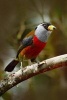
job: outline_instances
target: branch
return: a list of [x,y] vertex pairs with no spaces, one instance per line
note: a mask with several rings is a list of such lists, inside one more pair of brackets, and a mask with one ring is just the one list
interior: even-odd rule
[[48,59],[43,61],[39,63],[39,66],[37,63],[30,66],[24,67],[26,68],[21,69],[18,71],[7,76],[5,79],[1,80],[0,85],[0,97],[2,95],[11,88],[15,86],[19,83],[32,77],[38,74],[48,71],[52,70],[56,68],[67,66],[67,54],[66,54],[59,56]]

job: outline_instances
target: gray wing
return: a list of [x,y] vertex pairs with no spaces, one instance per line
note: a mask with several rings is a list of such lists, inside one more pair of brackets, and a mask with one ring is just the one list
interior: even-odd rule
[[23,39],[22,43],[21,41],[21,46],[19,48],[17,53],[16,58],[18,58],[19,53],[25,48],[28,46],[32,45],[33,43],[33,36],[29,36],[29,37]]

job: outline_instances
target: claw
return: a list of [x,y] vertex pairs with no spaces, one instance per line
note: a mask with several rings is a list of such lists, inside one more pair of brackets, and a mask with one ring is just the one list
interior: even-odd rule
[[46,60],[45,63],[39,64],[38,62],[38,68],[44,65],[44,64],[47,65]]

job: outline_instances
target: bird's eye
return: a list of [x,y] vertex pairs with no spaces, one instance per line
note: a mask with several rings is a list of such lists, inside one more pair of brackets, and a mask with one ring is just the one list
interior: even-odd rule
[[37,28],[38,27],[35,27],[35,31]]
[[43,26],[47,31],[48,25],[47,24],[43,24]]
[[42,24],[45,29],[48,30],[48,25],[49,27],[50,23],[44,23]]
[[43,23],[42,25],[45,27],[46,25]]

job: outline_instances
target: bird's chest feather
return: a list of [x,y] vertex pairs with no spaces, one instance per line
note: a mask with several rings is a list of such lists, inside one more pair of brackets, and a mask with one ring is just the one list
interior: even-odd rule
[[44,47],[45,47],[46,43],[42,42],[35,36],[33,40],[33,44],[32,45],[25,48],[25,54],[23,54],[27,57],[25,58],[30,58],[28,59],[33,58],[37,57],[37,55],[41,52]]

